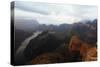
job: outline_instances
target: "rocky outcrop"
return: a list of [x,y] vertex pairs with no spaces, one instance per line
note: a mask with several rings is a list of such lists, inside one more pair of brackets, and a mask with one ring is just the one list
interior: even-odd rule
[[57,63],[62,62],[63,57],[58,53],[47,53],[43,54],[37,57],[31,61],[30,60],[30,64],[44,64],[53,63]]
[[87,56],[83,59],[86,61],[96,61],[97,59],[97,48],[95,47],[88,49],[86,55]]
[[[97,50],[96,46],[92,46],[92,45],[82,41],[83,40],[81,40],[76,36],[72,36],[69,47],[69,50],[71,53],[73,59],[73,56],[78,56],[77,57],[78,60],[85,61],[91,61],[89,60],[93,61],[97,59]],[[76,57],[75,57],[75,58],[76,58]]]
[[70,51],[79,51],[80,49],[81,43],[80,39],[76,36],[75,35],[73,36],[72,37],[70,41],[69,48]]

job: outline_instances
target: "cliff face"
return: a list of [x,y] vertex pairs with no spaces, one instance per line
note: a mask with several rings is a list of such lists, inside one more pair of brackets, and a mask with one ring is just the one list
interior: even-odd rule
[[79,51],[80,50],[81,42],[78,37],[74,35],[74,37],[73,35],[70,41],[69,48],[70,51]]
[[97,59],[97,48],[95,47],[88,49],[88,53],[87,51],[86,56],[84,60],[87,61],[96,61]]
[[83,40],[81,40],[76,36],[72,36],[69,47],[69,51],[70,51],[72,56],[79,56],[77,59],[79,58],[81,61],[91,61],[89,60],[94,61],[97,59],[97,50],[96,46],[92,46],[92,45],[82,41]]

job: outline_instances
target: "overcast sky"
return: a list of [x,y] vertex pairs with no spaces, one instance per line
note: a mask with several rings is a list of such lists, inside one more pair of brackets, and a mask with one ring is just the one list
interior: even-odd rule
[[15,19],[22,19],[22,20],[24,19],[33,20],[31,19],[36,20],[41,24],[48,24],[46,25],[50,24],[54,24],[58,25],[64,23],[73,24],[71,23],[77,22],[83,20],[89,20],[87,19],[92,20],[96,18],[97,18],[97,7],[95,6],[77,5],[73,5],[61,4],[57,4],[41,3],[28,2],[22,1],[16,1],[15,4]]

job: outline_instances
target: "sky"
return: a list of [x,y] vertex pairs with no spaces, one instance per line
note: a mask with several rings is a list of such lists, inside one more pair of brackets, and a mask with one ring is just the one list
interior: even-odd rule
[[33,2],[19,1],[15,1],[15,7],[14,11],[15,15],[15,19],[21,20],[25,19],[30,20],[36,20],[41,24],[45,24],[50,25],[48,24],[53,24],[57,25],[65,23],[70,24],[72,24],[79,21],[84,20],[92,20],[96,18],[97,18],[97,8],[96,6],[82,5],[77,5],[63,4],[59,4],[45,3]]

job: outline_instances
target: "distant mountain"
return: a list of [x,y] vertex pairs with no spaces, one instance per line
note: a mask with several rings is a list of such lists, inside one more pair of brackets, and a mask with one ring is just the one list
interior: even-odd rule
[[55,32],[59,31],[57,32],[63,32],[71,29],[72,27],[72,25],[68,24],[55,25],[52,24],[48,25],[43,24],[39,25],[39,26],[36,30],[46,31],[44,30],[53,31],[57,31]]
[[31,32],[29,31],[34,31],[39,25],[38,21],[34,20],[22,19],[16,19],[15,22],[15,28],[21,30],[28,31]]
[[95,19],[94,18],[93,23],[97,23],[97,19]]
[[95,19],[95,20],[87,22],[84,22],[84,24],[82,23],[77,23],[73,24],[72,31],[72,33],[78,36],[79,36],[80,39],[85,42],[95,44],[97,41],[97,19]]
[[63,30],[63,29],[67,28],[71,28],[71,24],[60,24],[59,27],[60,28]]
[[90,23],[88,24],[92,23],[96,23],[97,21],[97,19],[92,19],[94,20],[83,20],[79,21],[79,23],[86,24],[87,24]]

